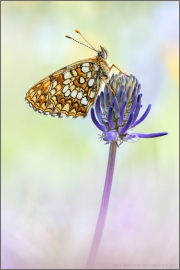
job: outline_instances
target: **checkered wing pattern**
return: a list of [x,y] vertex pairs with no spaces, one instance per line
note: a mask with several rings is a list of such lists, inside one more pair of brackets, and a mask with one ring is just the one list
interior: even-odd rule
[[27,93],[25,97],[26,102],[36,111],[42,114],[57,117],[71,117],[75,118],[80,116],[85,117],[92,105],[93,105],[99,90],[101,81],[100,72],[100,68],[99,63],[96,58],[92,58],[80,61],[61,69],[53,73],[40,81],[31,88]]

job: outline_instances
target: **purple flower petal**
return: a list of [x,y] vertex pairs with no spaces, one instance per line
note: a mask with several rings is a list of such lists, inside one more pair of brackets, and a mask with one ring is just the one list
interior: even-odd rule
[[137,104],[135,110],[133,119],[132,123],[133,125],[136,120],[139,114],[139,112],[142,106],[141,104],[141,100],[142,94],[139,94],[137,100]]
[[115,127],[115,123],[113,121],[113,106],[111,106],[110,108],[109,106],[108,117],[108,122],[111,129],[114,129]]
[[140,93],[141,88],[141,84],[138,84],[137,91],[138,96]]
[[121,87],[120,90],[117,92],[116,97],[118,101],[121,100],[121,96],[123,92]]
[[109,107],[114,107],[114,98],[112,98],[111,103],[110,101]]
[[125,101],[124,101],[120,109],[120,113],[119,122],[118,120],[119,125],[122,125],[124,120],[124,114],[126,107],[127,102]]
[[120,101],[122,104],[125,100],[127,103],[127,94],[125,90],[125,88],[126,87],[122,86],[123,91],[122,92],[121,99],[120,97]]
[[91,116],[92,120],[97,127],[98,128],[102,131],[105,132],[107,131],[107,129],[105,125],[101,125],[97,120],[94,112],[94,108],[92,108],[91,111]]
[[102,115],[103,115],[100,104],[100,97],[99,95],[96,101],[95,106],[96,115],[100,123],[103,124]]
[[152,138],[157,137],[164,136],[168,134],[167,132],[160,132],[156,133],[145,134],[141,133],[133,133],[137,136],[135,137],[142,138]]
[[149,104],[146,110],[143,115],[139,118],[140,119],[136,121],[131,127],[134,127],[139,124],[146,118],[149,113],[151,108],[151,104]]
[[120,128],[119,130],[119,134],[123,134],[128,130],[131,125],[133,119],[133,115],[135,114],[131,113],[130,114],[129,118],[124,127]]
[[133,139],[138,138],[136,139],[145,138],[153,138],[167,135],[169,133],[165,132],[161,132],[148,134],[138,133],[133,132],[129,131],[128,131],[126,136],[124,137],[124,141],[132,140]]
[[114,98],[114,107],[116,118],[119,118],[120,114],[120,110],[117,98],[116,99],[116,95]]
[[131,99],[133,90],[132,86],[130,86],[127,91],[127,100],[129,101]]
[[132,104],[130,109],[130,113],[134,113],[135,110],[137,105],[138,96],[135,94],[133,97],[133,99]]

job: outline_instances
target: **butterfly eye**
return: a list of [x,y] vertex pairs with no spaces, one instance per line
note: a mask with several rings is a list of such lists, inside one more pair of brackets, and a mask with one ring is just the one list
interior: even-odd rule
[[101,50],[102,51],[98,51],[98,56],[103,58],[106,59],[107,59],[108,55],[108,53],[106,49],[104,47],[100,46]]

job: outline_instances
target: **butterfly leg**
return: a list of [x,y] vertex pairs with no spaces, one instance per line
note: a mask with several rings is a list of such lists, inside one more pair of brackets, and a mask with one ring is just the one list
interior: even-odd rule
[[128,77],[130,77],[130,76],[123,72],[121,71],[123,70],[119,70],[121,69],[114,64],[112,64],[112,67],[111,65],[110,70],[114,67],[117,69],[123,74]]
[[115,96],[115,93],[113,89],[108,85],[106,81],[102,78],[102,79],[105,84],[110,90]]

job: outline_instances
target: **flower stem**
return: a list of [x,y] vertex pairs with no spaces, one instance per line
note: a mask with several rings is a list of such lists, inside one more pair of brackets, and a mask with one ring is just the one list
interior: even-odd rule
[[111,141],[110,145],[108,163],[104,188],[99,214],[97,223],[91,248],[89,254],[86,265],[86,269],[92,269],[94,263],[97,255],[104,227],[108,206],[111,189],[113,177],[115,162],[116,152],[117,146],[116,142],[112,141]]

